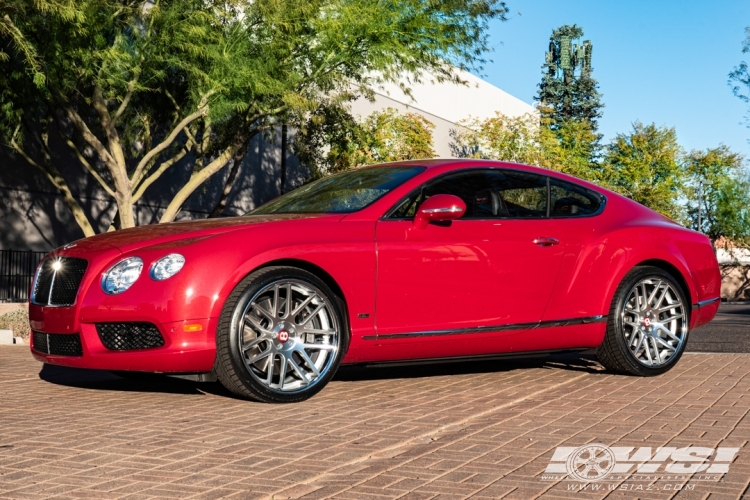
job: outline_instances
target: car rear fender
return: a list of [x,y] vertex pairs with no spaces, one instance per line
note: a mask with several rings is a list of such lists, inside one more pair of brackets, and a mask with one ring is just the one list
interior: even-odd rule
[[695,274],[690,272],[690,265],[683,252],[681,229],[663,228],[659,231],[647,230],[642,227],[628,227],[608,232],[592,241],[585,242],[579,247],[566,252],[565,269],[559,280],[545,315],[545,320],[580,317],[604,316],[608,314],[615,292],[627,273],[635,267],[641,265],[654,265],[670,272],[683,287],[691,305],[701,296],[696,285]]

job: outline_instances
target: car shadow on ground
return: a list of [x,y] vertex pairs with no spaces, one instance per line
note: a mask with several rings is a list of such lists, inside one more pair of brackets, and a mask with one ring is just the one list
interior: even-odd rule
[[[492,359],[456,360],[392,365],[348,365],[341,367],[333,381],[349,382],[396,379],[505,372],[512,370],[540,368],[580,371],[594,374],[603,372],[603,368],[596,361],[596,357],[591,353],[566,353],[524,358],[508,358],[500,357]],[[209,394],[231,397],[235,397],[219,383],[197,382],[179,379],[157,374],[140,374],[134,378],[124,378],[108,371],[65,367],[48,364],[44,364],[39,374],[40,379],[50,383],[71,387],[109,391],[118,391],[196,395]]]
[[530,355],[526,357],[515,357],[501,356],[490,358],[484,358],[453,360],[434,360],[397,364],[350,365],[341,367],[334,380],[351,381],[411,378],[504,372],[519,369],[546,368],[588,372],[593,374],[603,372],[603,368],[596,360],[594,352],[585,351],[574,353],[565,353],[546,355]]

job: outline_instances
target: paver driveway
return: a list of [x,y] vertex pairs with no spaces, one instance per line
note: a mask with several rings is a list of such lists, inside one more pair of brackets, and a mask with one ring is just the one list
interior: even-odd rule
[[[216,384],[197,384],[173,380],[131,382],[106,373],[41,366],[22,347],[0,347],[0,498],[271,498],[537,498],[672,498],[737,498],[749,492],[750,470],[750,354],[686,354],[675,369],[660,377],[647,379],[605,374],[590,356],[563,356],[531,361],[491,361],[415,367],[344,369],[322,393],[307,402],[291,405],[264,405],[233,399]],[[689,481],[694,490],[663,491],[664,481],[644,480],[640,486],[651,491],[571,491],[583,484],[540,479],[557,446],[577,446],[594,442],[611,446],[736,447],[741,448],[723,481]]]

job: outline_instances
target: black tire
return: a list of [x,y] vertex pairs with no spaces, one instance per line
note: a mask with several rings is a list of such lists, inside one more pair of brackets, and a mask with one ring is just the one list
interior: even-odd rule
[[[349,328],[343,300],[333,292],[326,283],[310,272],[295,267],[276,266],[259,269],[247,276],[237,285],[228,298],[222,311],[217,331],[217,351],[214,370],[219,380],[229,391],[243,398],[270,403],[287,403],[303,401],[317,394],[334,376],[348,348],[349,342]],[[327,370],[323,372],[308,385],[292,392],[282,392],[260,382],[250,373],[251,368],[246,362],[245,354],[241,352],[239,323],[243,320],[246,310],[255,297],[268,286],[284,280],[293,280],[309,285],[314,288],[327,299],[329,315],[336,317],[332,320],[338,326],[337,349],[332,357],[332,361],[327,361]]]
[[[649,266],[638,266],[633,269],[625,276],[615,292],[608,316],[606,333],[603,341],[596,352],[600,363],[607,369],[617,373],[641,376],[653,376],[661,374],[672,368],[680,358],[684,351],[687,343],[690,308],[690,304],[682,287],[673,276],[660,268]],[[685,318],[684,337],[676,352],[669,357],[664,364],[654,367],[639,362],[629,348],[623,321],[623,311],[628,297],[638,283],[653,278],[668,283],[678,296],[682,304]]]

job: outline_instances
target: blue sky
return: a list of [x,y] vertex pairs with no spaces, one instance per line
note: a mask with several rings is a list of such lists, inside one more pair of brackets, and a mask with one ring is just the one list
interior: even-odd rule
[[631,122],[638,121],[676,128],[679,143],[687,149],[702,149],[723,143],[750,157],[750,131],[744,121],[748,106],[732,95],[726,76],[742,59],[750,63],[750,54],[740,53],[745,27],[750,25],[750,1],[638,0],[619,1],[603,0],[506,0],[511,11],[507,22],[494,22],[491,27],[491,44],[496,47],[480,76],[491,83],[531,104],[542,75],[541,70],[551,31],[564,24],[579,24],[593,44],[593,76],[598,80],[605,105],[599,129],[606,140],[631,129]]

